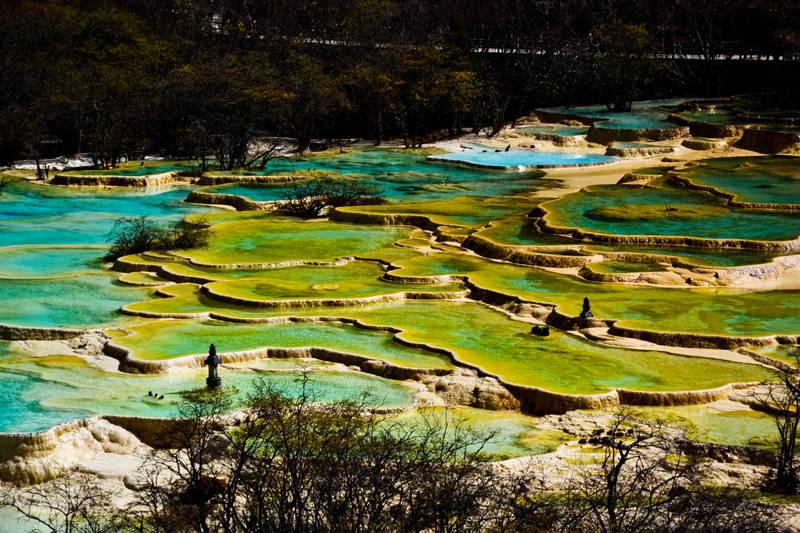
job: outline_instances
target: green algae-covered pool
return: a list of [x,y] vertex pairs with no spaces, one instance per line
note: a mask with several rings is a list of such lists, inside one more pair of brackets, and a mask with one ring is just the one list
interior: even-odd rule
[[800,331],[800,291],[793,290],[760,292],[725,288],[666,288],[589,282],[576,277],[558,274],[541,269],[493,262],[464,255],[433,254],[429,256],[398,262],[401,274],[421,276],[427,275],[464,274],[479,286],[534,301],[556,304],[562,312],[577,316],[580,311],[584,295],[590,298],[594,315],[598,317],[619,320],[622,325],[649,330],[739,336],[758,336],[776,334],[794,335]]
[[213,225],[210,243],[207,248],[174,252],[201,264],[221,265],[230,264],[277,264],[291,262],[330,262],[341,258],[353,256],[373,259],[396,258],[413,255],[412,251],[394,246],[395,241],[408,237],[413,228],[397,226],[374,226],[318,221],[299,221],[295,219],[283,219],[270,214],[258,215],[243,212],[234,220]]
[[393,340],[393,336],[390,332],[368,330],[347,324],[327,322],[285,322],[258,324],[236,324],[220,321],[162,320],[130,328],[132,335],[115,339],[114,343],[130,350],[132,359],[163,360],[186,355],[202,354],[213,342],[220,353],[233,352],[263,348],[294,348],[317,347],[344,353],[350,353],[370,358],[378,358],[399,366],[414,368],[452,368],[450,361],[443,355],[423,349],[408,347]]
[[743,157],[708,159],[681,172],[680,175],[686,177],[696,184],[709,186],[734,195],[736,201],[744,202],[788,204],[800,204],[800,157],[790,156],[763,156],[761,157]]
[[[701,266],[735,266],[766,263],[776,256],[789,254],[792,252],[779,250],[768,252],[752,251],[737,249],[696,248],[684,246],[653,246],[585,244],[572,239],[555,234],[543,233],[536,227],[534,221],[520,217],[510,217],[506,219],[496,219],[491,222],[491,226],[481,230],[477,235],[488,238],[499,243],[523,246],[537,246],[536,253],[546,253],[565,254],[564,244],[575,248],[580,247],[581,252],[573,252],[585,254],[612,252],[639,253],[664,257],[665,262],[670,257],[679,258],[689,263]],[[552,252],[547,252],[547,247],[552,247]]]
[[138,160],[134,161],[120,163],[117,167],[106,169],[89,169],[69,171],[62,173],[66,175],[85,176],[141,176],[158,174],[170,172],[178,172],[192,170],[193,166],[189,161],[181,160]]
[[[763,367],[704,358],[679,356],[661,352],[632,350],[600,345],[566,333],[555,331],[548,337],[538,337],[530,334],[531,324],[513,320],[501,313],[476,303],[441,301],[411,301],[403,303],[392,303],[351,307],[264,310],[219,306],[214,309],[217,313],[231,317],[318,316],[353,318],[371,325],[388,326],[402,330],[398,335],[402,339],[450,351],[462,362],[478,367],[511,383],[540,387],[552,391],[576,394],[596,393],[619,387],[638,390],[691,390],[717,387],[729,382],[758,381],[770,374]],[[183,305],[202,306],[189,292],[182,294]],[[147,310],[158,312],[162,300],[154,300]],[[168,311],[174,313],[181,304],[173,301]]]
[[[460,362],[515,384],[571,394],[599,393],[618,388],[647,391],[686,391],[765,379],[771,371],[733,353],[730,360],[683,356],[664,351],[627,349],[589,341],[579,335],[553,330],[549,338],[530,335],[531,324],[470,300],[419,300],[349,305],[347,300],[407,292],[428,298],[464,288],[459,284],[397,283],[397,276],[465,275],[475,285],[527,299],[557,305],[562,312],[578,314],[584,296],[589,296],[595,316],[620,320],[622,325],[644,329],[724,335],[798,334],[798,291],[749,291],[729,289],[671,289],[592,283],[571,275],[487,260],[469,254],[432,251],[457,249],[433,242],[437,235],[407,226],[381,225],[408,214],[451,226],[450,232],[465,237],[471,230],[502,243],[551,247],[554,254],[579,254],[607,248],[628,251],[636,247],[573,246],[577,241],[534,232],[525,216],[541,201],[526,193],[562,185],[535,172],[507,173],[426,161],[429,151],[357,150],[270,162],[265,174],[346,176],[375,186],[389,204],[344,208],[333,216],[372,224],[324,220],[304,221],[261,212],[219,212],[183,203],[187,186],[153,192],[55,188],[21,181],[10,184],[0,199],[0,323],[53,327],[115,327],[113,342],[131,350],[131,357],[155,363],[202,353],[214,342],[221,353],[269,348],[320,348],[384,361],[395,366],[443,373],[455,368],[445,349]],[[104,372],[70,356],[25,357],[13,344],[0,342],[0,398],[14,413],[0,422],[0,431],[33,431],[96,413],[175,417],[179,393],[203,386],[203,370],[180,370],[167,375],[143,376]],[[624,235],[643,232],[669,235],[776,240],[797,237],[796,217],[786,213],[741,212],[727,207],[723,198],[667,186],[663,178],[646,189],[603,185],[548,203],[550,222]],[[146,254],[129,258],[150,269],[166,264],[164,276],[186,276],[196,282],[161,286],[157,298],[152,288],[126,286],[101,266],[106,237],[117,217],[147,215],[161,224],[201,212],[213,226],[209,248],[175,251],[179,259]],[[224,381],[246,394],[260,376],[293,395],[299,390],[296,370],[310,364],[313,392],[325,401],[353,398],[366,388],[373,391],[373,406],[408,408],[415,398],[406,385],[314,360],[268,359],[223,366]],[[499,458],[552,451],[566,436],[538,429],[535,419],[519,414],[457,408],[473,429],[496,431],[498,439],[486,451]],[[791,195],[793,159],[751,157],[743,163],[709,161],[683,174],[748,175],[749,183],[739,194]],[[687,411],[673,414],[677,424],[695,427],[711,442],[729,441],[724,420],[742,429],[741,443],[758,446],[764,420],[747,412]],[[287,185],[233,184],[209,188],[212,192],[239,194],[258,200],[283,199]],[[662,111],[642,108],[642,112],[609,119],[601,127],[647,128],[658,124]],[[100,173],[134,176],[182,169],[185,162],[159,161]],[[605,261],[591,266],[601,272],[629,272],[646,265],[621,261]],[[304,321],[241,323],[210,319],[209,312],[220,318],[298,318]],[[118,308],[131,312],[175,314],[179,319],[120,318]],[[480,159],[517,158],[518,152],[471,152]],[[126,273],[127,281],[160,283],[155,277]],[[716,251],[697,252],[696,256],[725,264]],[[249,300],[249,306],[226,303],[215,297]],[[290,299],[292,307],[257,307]],[[561,151],[553,157],[562,164],[574,156]],[[336,306],[320,306],[308,300],[335,300]],[[411,411],[402,415],[409,424],[422,413]],[[146,396],[148,389],[166,395],[163,401]],[[381,280],[386,267],[392,270],[391,282]],[[381,330],[358,327],[352,320]]]
[[373,263],[354,262],[344,266],[334,267],[293,267],[292,270],[286,269],[267,271],[243,279],[216,282],[206,285],[211,295],[218,295],[246,300],[256,303],[268,303],[275,300],[322,300],[377,297],[402,293],[418,293],[449,292],[459,289],[454,285],[408,284],[388,283],[379,279],[383,272],[381,267]]
[[661,186],[651,186],[644,188],[619,185],[591,187],[544,205],[548,212],[545,218],[553,226],[576,228],[598,233],[616,235],[648,235],[681,236],[715,239],[740,239],[773,241],[792,240],[800,237],[800,216],[796,213],[754,211],[730,208],[725,205],[725,200],[704,192]]

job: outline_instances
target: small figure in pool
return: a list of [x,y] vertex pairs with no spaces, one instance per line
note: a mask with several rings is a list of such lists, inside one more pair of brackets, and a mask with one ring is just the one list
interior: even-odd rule
[[215,345],[211,343],[209,350],[209,356],[206,358],[205,363],[208,368],[208,376],[206,380],[207,387],[211,389],[218,388],[221,386],[221,379],[218,374],[218,368],[221,363],[221,360],[217,353]]
[[589,318],[593,318],[593,315],[591,311],[589,297],[584,297],[583,303],[582,310],[579,316],[580,320],[585,320]]
[[149,397],[153,397],[154,395],[152,391],[148,391],[148,395]]
[[159,400],[163,400],[165,398],[163,394],[161,394],[158,398]]
[[505,149],[505,152],[509,152],[511,147],[511,146],[509,143]]

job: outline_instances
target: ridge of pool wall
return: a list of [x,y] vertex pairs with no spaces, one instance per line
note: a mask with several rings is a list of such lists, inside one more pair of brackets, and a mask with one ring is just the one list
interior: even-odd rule
[[33,327],[0,324],[0,339],[9,341],[28,340],[41,340],[45,341],[56,340],[68,340],[82,335],[92,330],[89,329],[67,328],[55,328]]
[[650,182],[662,177],[661,175],[643,174],[630,173],[626,173],[617,181],[616,185],[622,185],[630,183],[646,181],[644,182]]
[[535,109],[534,113],[541,122],[550,123],[565,123],[564,121],[578,122],[584,125],[591,126],[596,122],[600,122],[604,119],[590,117],[583,115],[575,114],[564,112],[559,112],[543,109]]
[[325,307],[343,307],[412,300],[437,299],[443,300],[462,299],[468,297],[468,291],[438,292],[407,291],[357,298],[349,298],[327,299],[319,298],[272,300],[253,300],[234,296],[219,294],[206,285],[200,287],[199,291],[213,300],[241,306],[264,308],[302,308]]
[[587,135],[587,141],[599,144],[607,144],[615,142],[659,141],[685,137],[690,136],[690,128],[685,126],[681,126],[662,128],[604,128],[601,121],[597,121],[591,126]]
[[602,255],[588,255],[582,256],[549,254],[532,251],[531,247],[502,244],[484,237],[470,235],[460,244],[465,248],[475,252],[481,256],[529,266],[538,266],[560,268],[582,267],[592,262],[602,260]]
[[[610,164],[615,160],[575,163],[539,164],[528,164],[508,165],[485,163],[463,160],[455,160],[435,155],[429,155],[426,160],[442,164],[454,166],[464,166],[501,171],[519,171],[575,168],[590,167]],[[502,152],[496,148],[495,152]]]
[[645,271],[639,272],[609,273],[596,272],[587,266],[584,266],[579,270],[578,275],[588,281],[607,283],[629,283],[646,282],[641,278],[649,273]]
[[777,344],[796,344],[799,337],[784,335],[754,336],[743,336],[739,337],[729,336],[686,333],[666,332],[630,328],[618,325],[617,321],[613,321],[609,329],[609,334],[616,336],[638,339],[663,346],[671,346],[693,348],[733,350],[748,346],[755,346],[762,347]]
[[50,184],[68,186],[87,186],[110,187],[138,187],[149,188],[162,187],[178,183],[188,183],[192,179],[181,177],[178,172],[171,171],[162,173],[138,176],[112,175],[73,175],[60,173],[55,175],[49,182]]
[[[0,433],[0,481],[12,483],[17,486],[24,486],[42,483],[62,475],[76,458],[69,456],[69,448],[78,445],[105,447],[102,445],[138,447],[136,440],[155,448],[163,448],[165,436],[180,430],[185,424],[185,420],[174,418],[154,418],[102,415],[96,415],[58,424],[41,431],[31,432]],[[58,451],[64,445],[66,455],[59,458]]]
[[748,356],[757,361],[768,366],[771,366],[780,370],[789,372],[793,372],[797,371],[797,368],[785,362],[745,348],[738,348],[738,352]]
[[797,133],[756,128],[746,128],[741,137],[735,144],[736,147],[762,153],[775,154],[786,152],[794,152],[800,150],[800,132]]
[[0,433],[0,481],[11,482],[20,485],[30,485],[43,482],[61,475],[62,469],[57,465],[40,464],[38,468],[32,469],[22,459],[45,459],[56,451],[61,437],[79,430],[90,428],[99,417],[93,417],[66,422],[56,425],[42,431],[27,433],[20,432],[12,433]]
[[252,184],[283,184],[295,181],[306,179],[306,176],[278,175],[280,176],[270,175],[256,176],[240,175],[218,176],[212,176],[204,174],[197,181],[197,185],[204,186],[213,186],[233,183]]
[[688,119],[677,114],[670,114],[669,119],[675,122],[688,126],[690,130],[691,135],[697,137],[703,137],[719,139],[725,138],[740,137],[743,133],[746,127],[744,124],[714,124]]
[[359,224],[384,225],[413,226],[429,231],[435,231],[441,224],[435,222],[426,215],[405,214],[358,212],[350,211],[339,208],[335,208],[329,215],[330,221],[345,222]]
[[800,204],[765,203],[755,202],[747,202],[737,201],[735,195],[712,186],[695,183],[689,178],[672,173],[668,173],[666,182],[671,185],[682,187],[689,189],[707,192],[713,195],[727,200],[727,205],[736,208],[771,211],[800,211]]
[[552,142],[555,146],[570,147],[579,146],[586,143],[585,135],[561,135],[553,133],[532,133],[528,134],[519,132],[515,132],[519,135],[526,137],[530,137],[536,140],[540,140]]
[[631,158],[643,157],[643,158],[660,156],[675,153],[679,150],[674,146],[642,145],[633,147],[627,146],[616,146],[612,144],[607,147],[605,155],[619,157],[626,159]]
[[[270,347],[221,353],[222,364],[237,363],[265,359],[285,359],[310,358],[357,367],[363,372],[392,380],[420,380],[430,376],[440,376],[450,374],[450,369],[426,369],[403,367],[375,358],[317,347],[283,348]],[[205,365],[206,354],[191,355],[160,361],[145,361],[131,358],[129,349],[108,342],[102,350],[105,354],[120,361],[120,370],[129,373],[154,374],[165,374],[174,369],[201,368]],[[403,342],[395,337],[395,341],[413,347],[420,347],[415,344]]]
[[275,209],[275,204],[271,202],[256,202],[242,196],[229,194],[212,193],[205,191],[194,190],[190,192],[185,201],[188,203],[211,205],[222,205],[234,208],[237,211],[267,211]]
[[[175,256],[171,261],[164,258],[164,262],[181,263],[212,270],[264,270],[287,267],[300,266],[341,266],[356,258],[350,256],[344,257],[331,261],[292,260],[275,263],[230,263],[224,264],[204,263],[187,257]],[[144,271],[158,274],[165,265],[154,263],[143,263],[132,261],[123,257],[116,260],[112,268],[115,271],[127,273]],[[183,276],[180,274],[170,273],[174,276]]]
[[679,246],[715,249],[735,249],[761,251],[791,251],[800,250],[800,238],[784,241],[763,241],[743,239],[714,239],[697,237],[662,235],[618,235],[593,232],[573,227],[555,226],[547,221],[546,217],[549,213],[544,207],[538,206],[532,210],[531,215],[539,217],[536,223],[539,230],[543,232],[595,243],[605,243],[635,245],[668,246]]

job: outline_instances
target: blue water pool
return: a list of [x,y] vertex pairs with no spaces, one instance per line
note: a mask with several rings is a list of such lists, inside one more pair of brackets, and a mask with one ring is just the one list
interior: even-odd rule
[[498,152],[486,150],[473,149],[460,152],[431,156],[427,159],[434,161],[463,164],[496,169],[520,170],[540,168],[568,167],[604,164],[615,162],[617,158],[598,154],[528,151],[516,150],[502,151]]
[[[439,200],[457,196],[506,196],[543,187],[547,182],[537,179],[537,173],[513,174],[438,164],[413,151],[390,149],[359,149],[337,154],[323,154],[309,157],[272,160],[264,171],[232,171],[237,175],[302,174],[311,171],[339,176],[348,175],[375,189],[376,195],[394,201],[405,200],[420,201]],[[290,185],[231,185],[212,188],[211,192],[241,195],[257,201],[283,200],[290,189]]]

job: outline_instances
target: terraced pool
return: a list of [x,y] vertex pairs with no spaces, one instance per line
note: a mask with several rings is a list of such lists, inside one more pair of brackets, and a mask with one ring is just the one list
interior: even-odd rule
[[[0,420],[0,432],[25,432],[40,431],[56,424],[97,414],[126,416],[167,417],[177,416],[181,394],[204,386],[205,369],[190,370],[164,375],[135,375],[104,372],[74,357],[50,357],[43,359],[21,359],[13,361],[4,360],[0,372],[0,400],[8,412]],[[407,407],[413,402],[413,394],[400,383],[359,373],[330,370],[314,370],[309,375],[308,391],[324,402],[351,398],[365,392],[370,392],[371,404],[380,407]],[[237,388],[240,395],[247,395],[257,380],[262,379],[279,390],[291,395],[299,395],[302,386],[297,372],[287,371],[286,367],[273,370],[268,363],[254,362],[238,368],[225,368],[226,385]],[[147,395],[149,390],[166,397],[161,401]],[[302,363],[298,362],[295,368],[302,368]]]
[[681,175],[700,185],[706,185],[734,195],[737,201],[746,202],[790,204],[800,204],[800,159],[789,156],[763,156],[708,159],[683,171]]
[[502,151],[472,150],[429,156],[428,160],[461,164],[492,169],[521,170],[544,168],[570,167],[587,166],[612,163],[618,161],[617,158],[598,154],[584,153],[533,151],[512,150]]
[[653,186],[644,188],[616,185],[591,187],[580,192],[568,195],[545,206],[549,212],[545,220],[555,226],[577,228],[605,234],[620,235],[651,235],[684,236],[713,239],[790,240],[800,237],[800,219],[797,214],[761,211],[748,211],[726,207],[724,200],[704,192],[668,187],[659,182]]
[[[466,276],[473,285],[526,300],[556,305],[563,314],[578,315],[584,296],[589,296],[595,317],[619,320],[623,326],[656,331],[738,336],[800,334],[800,293],[794,290],[764,291],[716,288],[667,288],[587,282],[567,270],[548,270],[488,260],[447,241],[463,239],[472,232],[499,243],[537,246],[536,253],[573,256],[614,251],[668,254],[721,266],[764,262],[775,254],[635,245],[592,244],[538,231],[527,215],[544,200],[527,193],[562,186],[557,180],[542,180],[540,172],[499,172],[426,160],[431,151],[353,149],[301,158],[273,160],[262,174],[346,176],[375,186],[389,203],[341,208],[328,220],[303,221],[265,212],[219,211],[183,203],[188,187],[151,192],[68,189],[15,181],[0,196],[0,323],[44,327],[108,327],[114,343],[130,350],[132,359],[165,365],[184,356],[204,354],[212,342],[224,353],[272,348],[280,355],[309,354],[312,347],[334,354],[362,356],[402,368],[444,374],[459,365],[474,368],[512,385],[534,387],[561,394],[593,394],[618,389],[642,391],[691,391],[765,379],[772,371],[737,353],[678,355],[676,349],[647,345],[634,349],[591,341],[579,334],[552,329],[549,337],[532,336],[530,321],[477,302],[457,279],[447,283],[403,282],[402,276]],[[0,422],[0,431],[36,431],[64,421],[96,414],[175,417],[180,392],[203,386],[203,370],[180,370],[167,375],[138,376],[100,370],[75,357],[56,354],[35,358],[25,355],[25,346],[0,341],[0,398],[13,412]],[[719,239],[789,240],[800,236],[796,214],[734,210],[720,197],[667,185],[668,177],[655,179],[648,187],[596,186],[547,203],[547,223],[618,235],[675,235]],[[323,401],[351,398],[369,387],[377,407],[410,408],[415,400],[414,387],[318,360],[268,359],[224,366],[225,383],[246,394],[259,377],[296,395],[298,369],[311,365],[311,385]],[[200,213],[213,226],[208,248],[145,254],[125,258],[125,270],[161,270],[162,279],[141,272],[125,273],[124,282],[160,285],[158,289],[126,285],[102,266],[106,236],[117,217],[147,215],[161,223]],[[710,159],[681,173],[694,181],[724,189],[751,201],[795,197],[794,158]],[[744,408],[724,405],[641,409],[642,416],[664,416],[711,442],[769,446],[765,418]],[[539,427],[537,419],[514,412],[493,412],[461,406],[453,409],[474,428],[498,432],[487,452],[499,458],[551,451],[568,436]],[[467,158],[467,163],[519,167],[542,164],[608,163],[615,159],[593,154],[471,150],[436,157]],[[607,119],[601,127],[642,129],[675,126],[663,117],[665,101],[619,117],[601,110],[584,110],[589,117]],[[287,186],[240,184],[213,186],[205,190],[265,201],[284,199]],[[620,273],[659,270],[667,267],[611,257],[590,266],[598,273]],[[106,172],[133,175],[183,169],[185,162],[162,161]],[[406,411],[399,417],[411,425],[423,415],[446,416],[438,407]],[[761,350],[768,355],[788,361],[789,347]],[[425,299],[382,301],[403,293]],[[163,401],[147,396],[148,389],[166,395]],[[587,128],[562,127],[560,133]]]

